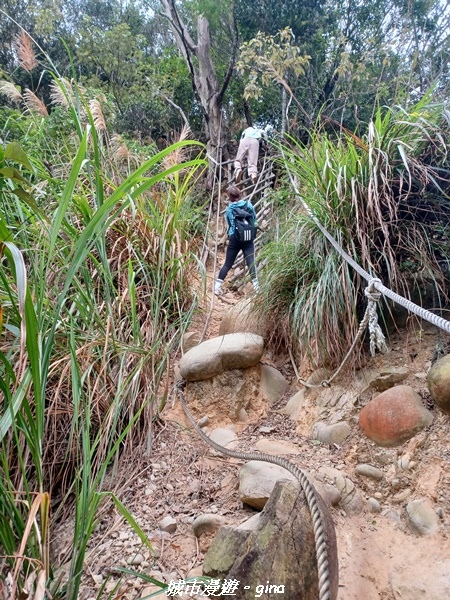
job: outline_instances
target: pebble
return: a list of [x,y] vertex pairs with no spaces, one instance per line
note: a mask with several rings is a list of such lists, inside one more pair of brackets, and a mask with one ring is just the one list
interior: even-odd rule
[[171,534],[175,532],[177,528],[177,522],[173,517],[167,516],[166,515],[159,523],[159,527],[161,531],[166,532]]
[[397,490],[401,488],[401,483],[399,479],[397,478],[395,478],[391,480],[391,487],[393,490]]
[[207,513],[197,516],[192,524],[192,527],[194,534],[197,538],[202,536],[205,533],[215,533],[220,527],[226,523],[226,520],[223,516],[212,513]]
[[383,494],[380,492],[375,492],[374,494],[374,498],[379,500],[382,499],[383,499]]
[[200,428],[206,427],[209,424],[210,420],[208,415],[204,415],[197,423]]
[[367,464],[358,464],[355,469],[356,474],[378,480],[382,479],[384,473],[379,469],[371,465]]
[[139,553],[133,556],[128,559],[128,564],[133,565],[141,565],[144,561],[145,560],[143,555]]
[[398,467],[403,470],[407,470],[408,469],[410,464],[410,460],[408,456],[404,456],[398,459]]
[[400,503],[407,499],[411,494],[411,490],[410,488],[406,488],[406,489],[399,492],[393,496],[392,501],[392,502],[396,503]]
[[264,433],[271,433],[274,429],[274,427],[266,426],[262,426],[259,428],[259,432]]
[[371,513],[380,513],[381,511],[381,506],[377,499],[373,498],[369,498],[368,501],[367,505],[368,507],[368,511]]

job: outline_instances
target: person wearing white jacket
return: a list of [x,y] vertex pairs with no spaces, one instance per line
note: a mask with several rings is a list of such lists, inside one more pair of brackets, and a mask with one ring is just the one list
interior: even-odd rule
[[260,139],[266,139],[266,134],[265,130],[252,127],[248,127],[243,131],[234,163],[235,173],[234,172],[236,184],[240,182],[242,178],[242,161],[247,155],[247,163],[248,173],[252,180],[253,184],[256,184],[258,172],[257,165],[259,154]]

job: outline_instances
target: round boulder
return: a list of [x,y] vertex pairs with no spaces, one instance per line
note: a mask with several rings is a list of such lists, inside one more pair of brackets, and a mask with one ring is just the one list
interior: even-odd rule
[[435,362],[428,372],[427,381],[430,394],[440,408],[446,413],[450,413],[450,355],[447,355]]
[[362,409],[359,419],[359,425],[366,436],[380,446],[391,447],[400,445],[412,437],[425,427],[431,424],[434,416],[423,406],[420,395],[409,386],[402,385],[391,388],[380,394],[372,400]]
[[179,364],[181,376],[188,381],[199,381],[209,379],[228,370],[247,368],[258,364],[264,352],[264,341],[262,337],[252,333],[235,333],[209,339],[187,351],[181,359]]

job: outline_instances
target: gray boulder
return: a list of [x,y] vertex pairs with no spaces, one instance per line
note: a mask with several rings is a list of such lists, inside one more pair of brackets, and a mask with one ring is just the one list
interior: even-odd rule
[[261,360],[264,349],[264,341],[262,337],[252,333],[236,333],[210,339],[190,349],[181,359],[179,365],[181,376],[188,381],[199,381],[211,378],[222,373],[227,370],[244,369],[256,365]]

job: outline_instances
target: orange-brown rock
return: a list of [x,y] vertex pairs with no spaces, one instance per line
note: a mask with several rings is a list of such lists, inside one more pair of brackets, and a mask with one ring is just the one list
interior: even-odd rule
[[440,408],[446,413],[450,413],[450,355],[447,355],[435,362],[430,369],[427,378],[427,382],[430,394]]
[[366,436],[381,446],[390,447],[399,446],[432,422],[433,416],[423,405],[420,396],[410,386],[402,385],[393,387],[380,394],[372,400],[362,409],[359,419],[359,425]]

